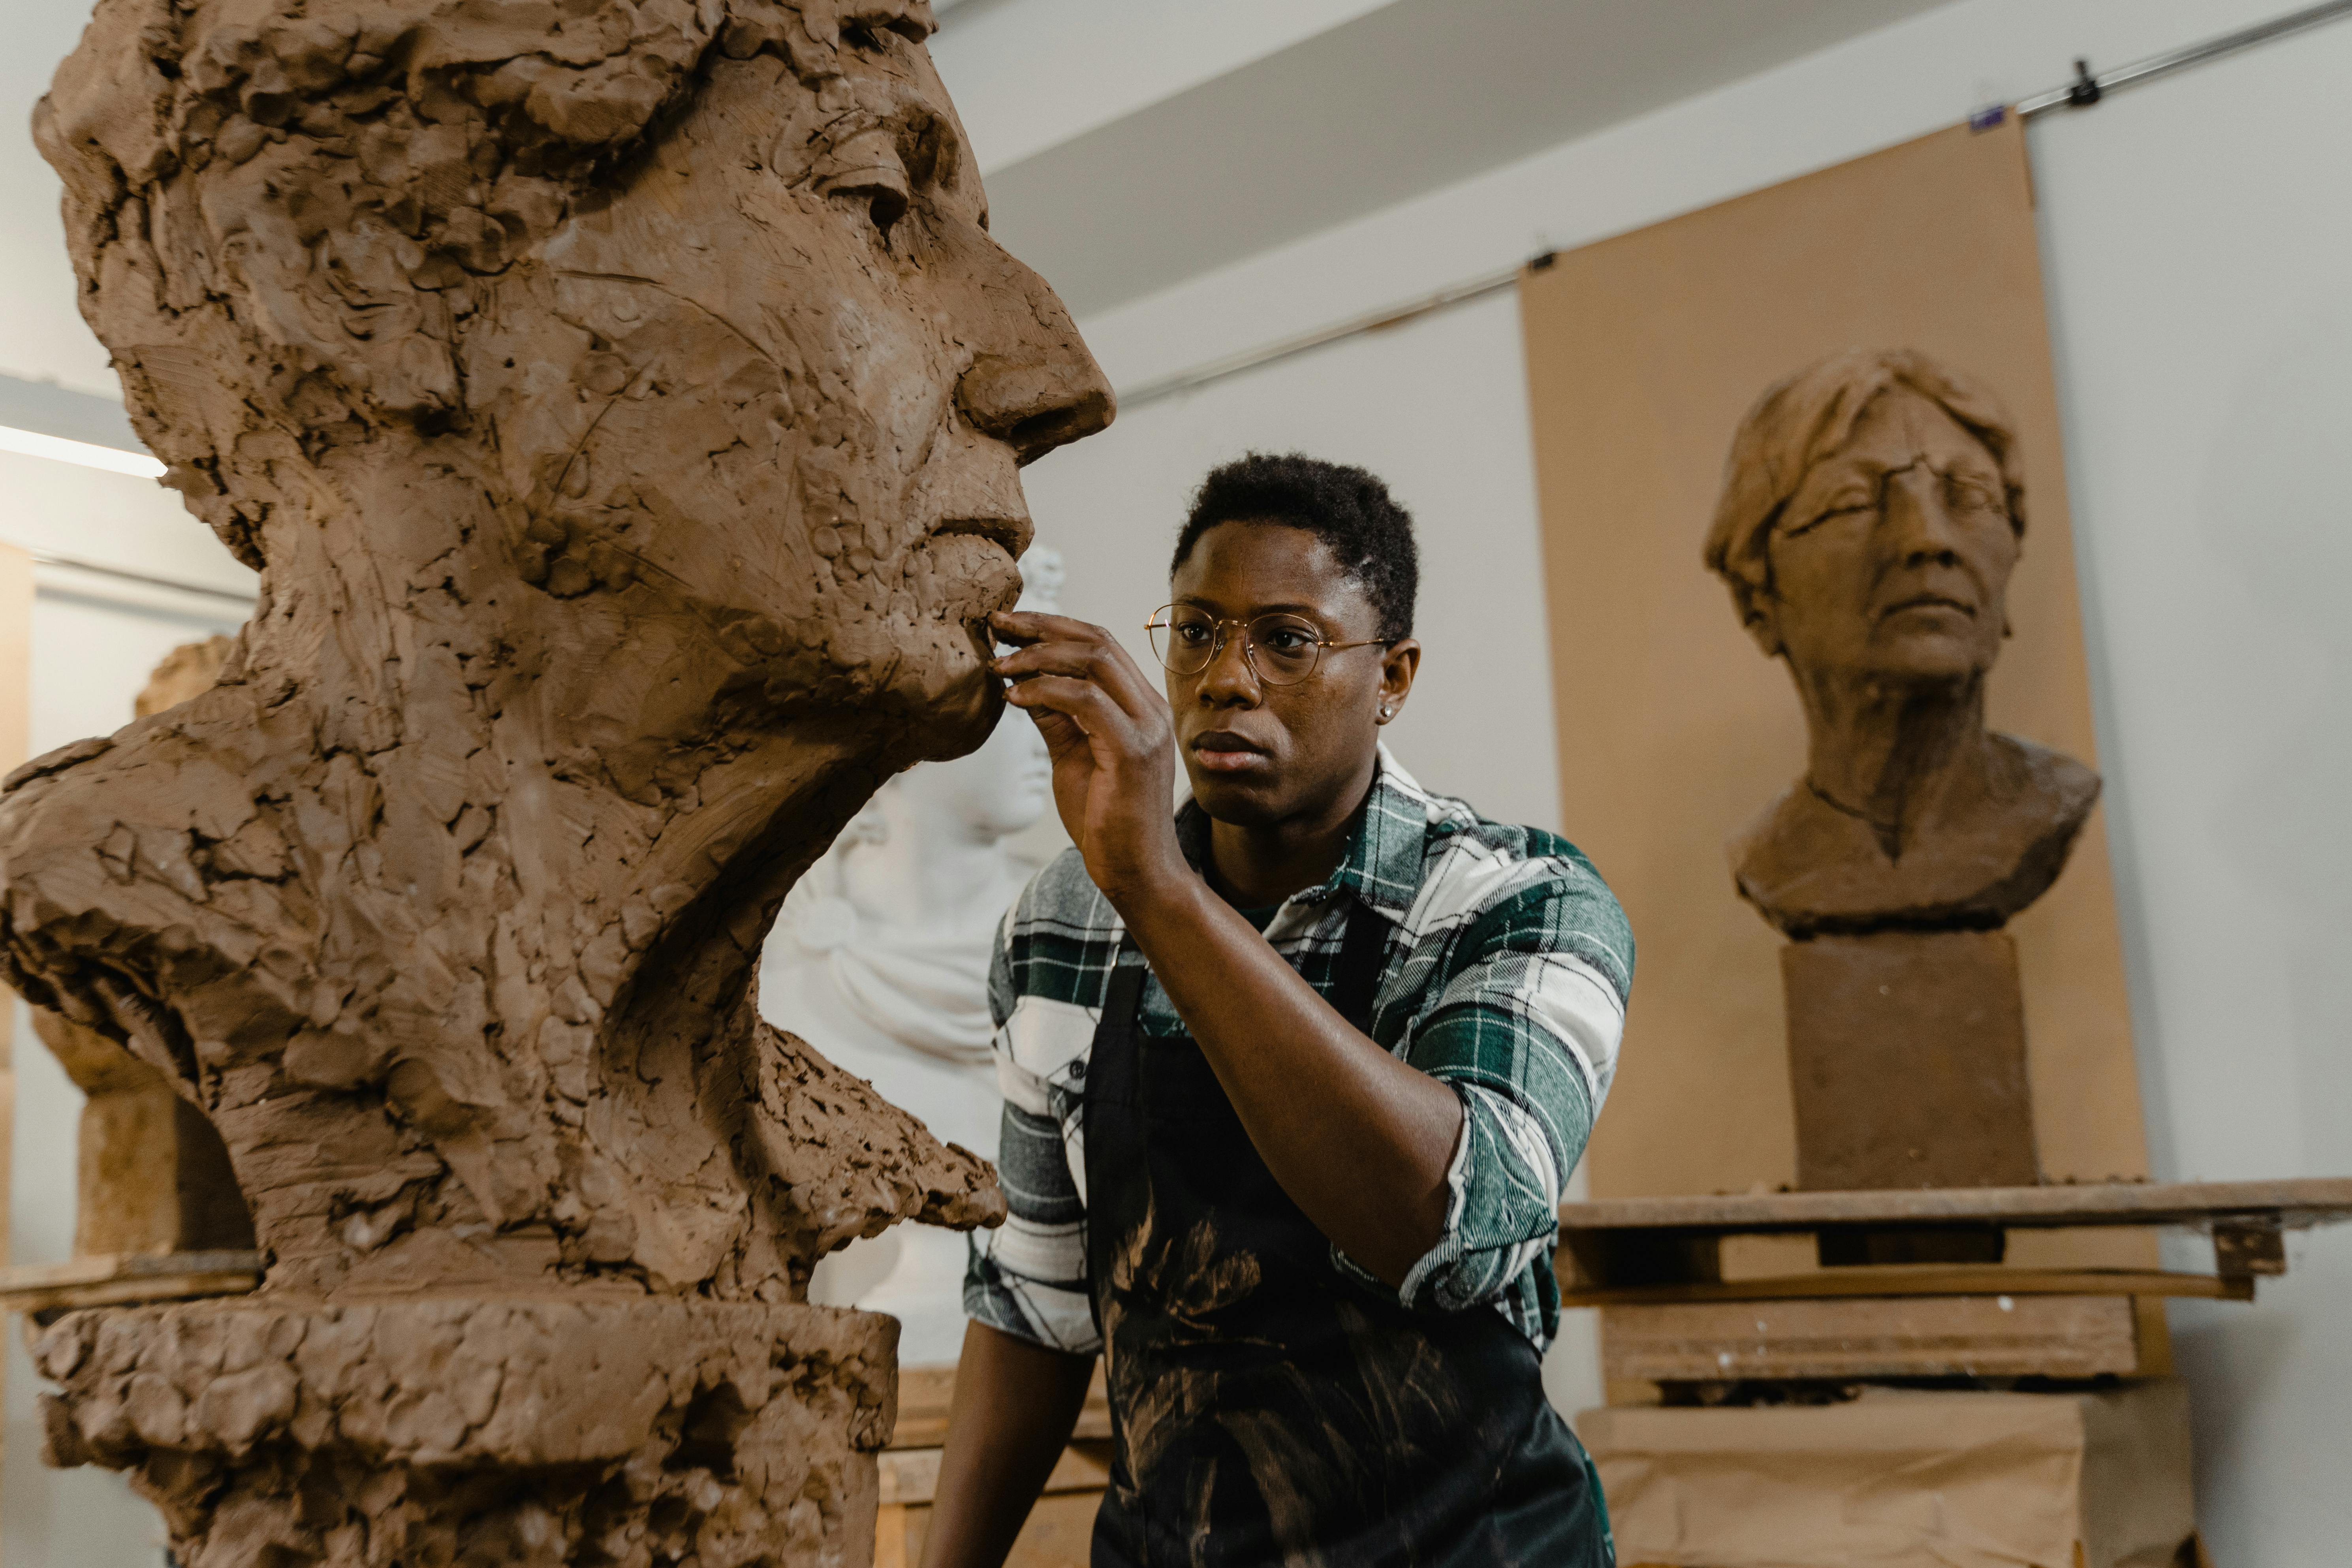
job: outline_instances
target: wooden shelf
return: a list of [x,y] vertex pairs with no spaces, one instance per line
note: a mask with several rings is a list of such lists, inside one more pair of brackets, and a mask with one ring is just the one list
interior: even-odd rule
[[2253,1300],[2253,1280],[2247,1277],[2100,1268],[2050,1269],[1983,1266],[1902,1265],[1834,1268],[1814,1273],[1740,1280],[1707,1280],[1633,1287],[1563,1289],[1562,1307],[1598,1307],[1823,1299],[1969,1296],[2116,1296]]
[[248,1249],[159,1254],[107,1254],[49,1265],[18,1266],[0,1270],[0,1310],[37,1313],[247,1293],[260,1283],[264,1264],[261,1253]]
[[1564,1230],[1667,1230],[1723,1235],[1810,1232],[1833,1226],[1989,1225],[2010,1228],[2123,1226],[2208,1228],[2237,1220],[2271,1219],[2286,1229],[2352,1220],[2352,1177],[2252,1182],[2091,1184],[2000,1188],[1782,1193],[1618,1199],[1562,1205],[1559,1220]]

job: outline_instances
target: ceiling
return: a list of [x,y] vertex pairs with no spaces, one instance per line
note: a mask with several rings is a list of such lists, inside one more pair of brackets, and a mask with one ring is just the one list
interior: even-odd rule
[[1216,268],[1933,8],[1945,0],[1399,0],[988,173],[993,231],[1014,254],[1049,278],[1077,317],[1100,313]]

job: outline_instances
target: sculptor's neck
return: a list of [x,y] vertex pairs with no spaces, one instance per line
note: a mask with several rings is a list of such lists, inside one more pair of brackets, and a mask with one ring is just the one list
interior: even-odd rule
[[1960,681],[1898,683],[1867,679],[1814,675],[1798,677],[1810,731],[1808,783],[1832,805],[1869,822],[1889,857],[1899,856],[1923,814],[1953,793],[1983,783],[1989,760],[1983,721],[1983,677]]
[[872,916],[904,926],[954,926],[982,907],[992,921],[1006,904],[1005,883],[1013,874],[999,837],[957,812],[930,809],[918,795],[903,787],[886,788],[877,801],[887,830],[881,842],[857,845],[848,855],[844,873],[853,902]]

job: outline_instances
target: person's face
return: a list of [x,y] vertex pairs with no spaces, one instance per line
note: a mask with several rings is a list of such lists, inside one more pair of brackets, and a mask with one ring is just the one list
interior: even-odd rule
[[698,100],[601,208],[580,211],[488,296],[488,325],[467,335],[468,395],[494,411],[507,480],[529,518],[514,542],[525,576],[556,598],[618,592],[699,630],[663,637],[678,661],[724,658],[745,700],[779,712],[797,707],[918,714],[922,755],[954,756],[982,740],[1001,706],[979,624],[1013,602],[1031,528],[1017,467],[1108,422],[1109,390],[1051,290],[988,237],[978,174],[925,50],[896,35],[846,29],[840,52],[847,76],[814,94],[775,58],[718,62]]
[[2020,551],[1999,467],[1981,444],[1938,405],[1916,393],[1899,388],[1882,395],[1866,409],[1843,449],[1808,473],[1767,541],[1774,590],[1763,598],[1758,637],[1800,673],[1905,683],[1964,681],[1990,668],[2006,628],[2005,588]]
[[[1180,750],[1195,799],[1213,819],[1252,827],[1317,816],[1352,803],[1339,798],[1360,784],[1376,747],[1381,707],[1402,708],[1416,670],[1420,646],[1412,640],[1323,652],[1312,675],[1298,684],[1265,685],[1244,660],[1241,632],[1227,627],[1224,645],[1206,668],[1194,675],[1164,675]],[[1358,642],[1377,633],[1376,614],[1361,585],[1341,569],[1327,545],[1307,531],[1275,523],[1227,521],[1203,533],[1173,575],[1173,601],[1242,622],[1277,610],[1312,621],[1330,642]]]

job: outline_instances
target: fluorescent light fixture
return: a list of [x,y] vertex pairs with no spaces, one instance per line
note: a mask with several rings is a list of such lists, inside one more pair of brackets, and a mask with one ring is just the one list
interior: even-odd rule
[[151,455],[0,426],[0,451],[41,458],[148,479],[161,479],[166,467]]

